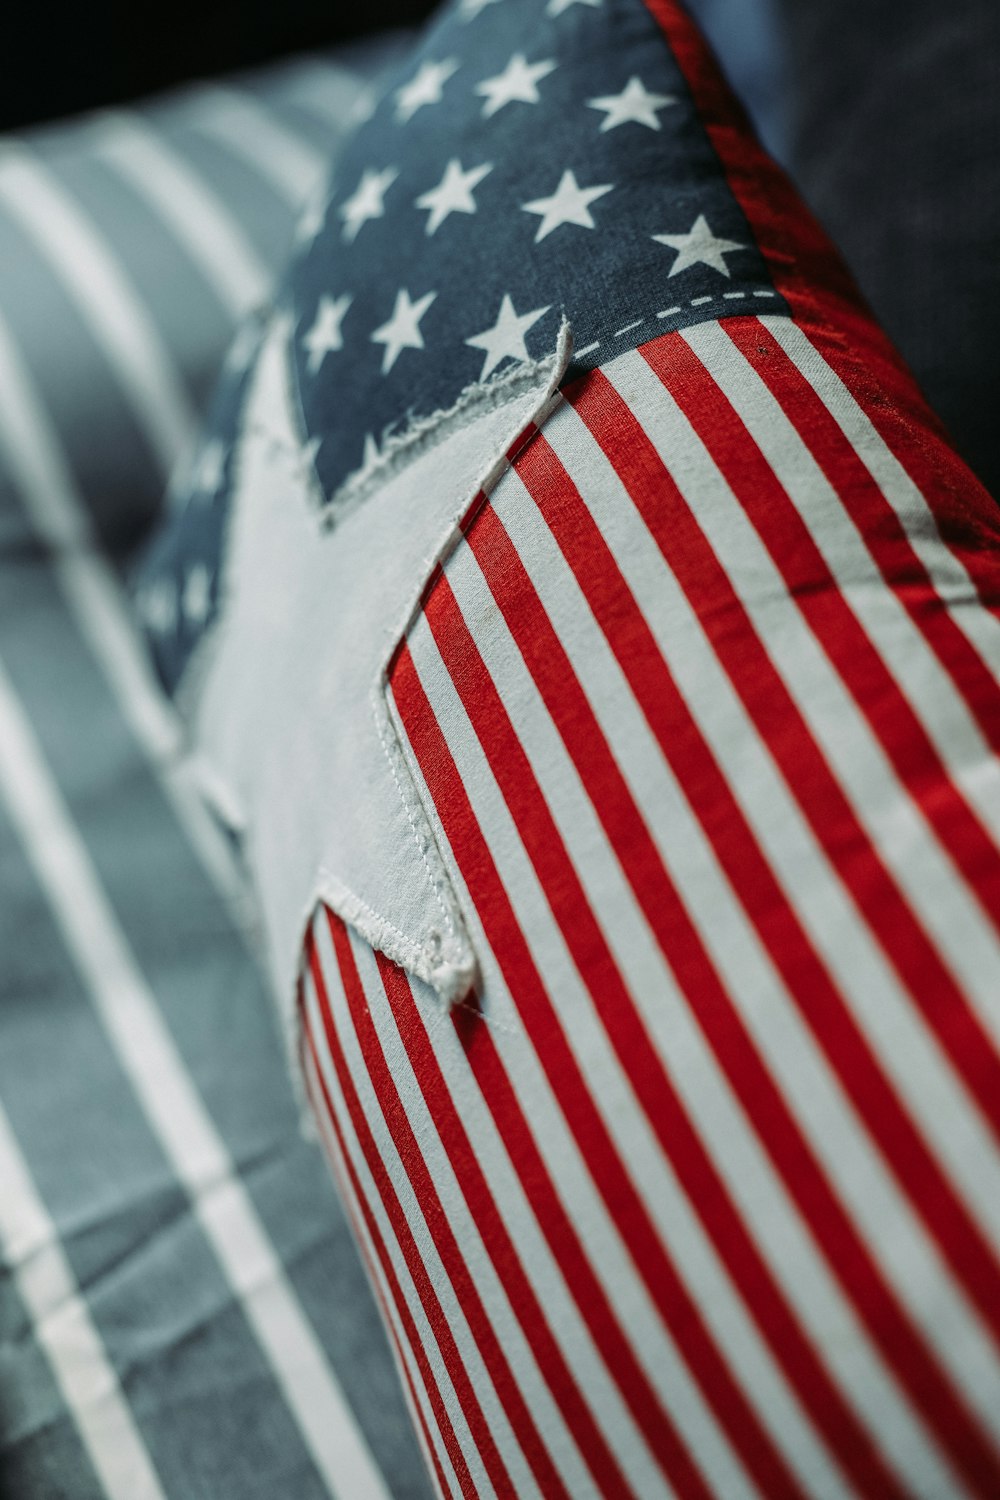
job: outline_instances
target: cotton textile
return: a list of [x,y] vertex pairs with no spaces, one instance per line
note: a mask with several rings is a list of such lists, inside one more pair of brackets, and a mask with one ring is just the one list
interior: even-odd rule
[[454,406],[465,389],[520,361],[549,354],[563,317],[574,329],[571,377],[654,335],[744,306],[782,307],[739,204],[729,189],[681,71],[645,8],[629,0],[566,4],[544,6],[498,3],[448,6],[398,74],[367,124],[348,142],[340,164],[340,184],[291,278],[290,297],[296,328],[293,369],[321,493],[335,514],[359,468],[378,478],[379,466],[423,420]]
[[[248,376],[229,481],[222,606],[180,680],[220,806],[245,836],[261,898],[262,929],[305,1087],[373,1281],[430,1474],[442,1496],[994,1498],[1000,1488],[1000,538],[995,505],[957,458],[832,250],[783,177],[758,149],[699,36],[674,0],[550,0],[543,35],[566,37],[562,110],[593,105],[592,60],[609,39],[660,48],[686,122],[666,135],[665,85],[662,198],[698,166],[727,231],[665,228],[662,286],[692,273],[695,293],[672,324],[640,228],[620,243],[622,284],[590,301],[576,272],[598,242],[598,196],[546,231],[568,290],[558,335],[507,353],[448,404],[467,376],[447,363],[455,333],[433,323],[432,283],[403,282],[376,321],[373,300],[387,293],[380,256],[362,294],[336,279],[375,240],[393,192],[435,216],[418,183],[395,175],[337,197],[292,278]],[[381,108],[430,118],[463,74],[433,51],[435,33]],[[537,70],[550,54],[529,49],[537,8],[518,2],[462,6],[441,26],[517,26]],[[411,449],[378,443],[366,462],[359,403],[427,419]],[[617,336],[630,271],[640,261],[645,316]],[[366,480],[338,510],[339,479],[360,461]],[[460,209],[423,236],[467,233]],[[746,287],[729,273],[743,254],[755,269]],[[365,142],[384,140],[389,121],[377,112]]]
[[[213,276],[212,246],[252,245],[269,288],[301,204],[372,78],[314,58],[260,78],[194,90],[123,119],[79,122],[6,144],[0,159],[0,952],[0,1492],[6,1500],[213,1500],[367,1495],[423,1500],[429,1492],[374,1305],[316,1146],[305,1141],[268,995],[260,980],[248,896],[183,767],[181,726],[151,681],[113,554],[124,555],[162,502],[167,410],[129,382],[156,368],[196,407],[222,359],[243,292]],[[181,177],[189,190],[163,208]]]
[[[103,544],[119,559],[133,551],[161,510],[168,479],[189,483],[190,470],[174,473],[191,448],[227,346],[244,315],[268,303],[292,242],[297,220],[313,194],[322,189],[380,74],[400,52],[400,38],[390,38],[348,59],[307,58],[288,61],[259,74],[221,79],[128,107],[100,112],[2,139],[0,162],[0,385],[7,405],[29,388],[34,415],[9,412],[9,426],[23,429],[29,422],[64,456],[70,480],[83,498]],[[30,486],[15,468],[11,481]]]
[[[621,357],[577,386],[474,514],[433,580],[390,670],[388,691],[414,773],[432,810],[480,967],[475,995],[445,1018],[426,988],[362,943],[331,911],[319,911],[307,940],[302,994],[303,1068],[397,1345],[429,1456],[443,1494],[991,1496],[998,1485],[997,1039],[1000,951],[995,924],[1000,776],[995,747],[1000,651],[992,559],[954,544],[969,518],[927,474],[919,488],[862,407],[791,320],[762,318],[688,330]],[[990,501],[965,487],[982,538],[997,534]]]
[[792,316],[710,322],[643,344],[575,384],[495,486],[477,496],[434,569],[386,670],[385,693],[478,957],[479,983],[446,1017],[422,983],[372,950],[333,910],[318,910],[305,942],[300,1004],[302,1068],[398,1351],[429,1461],[443,1494],[994,1496],[1000,1483],[1000,1239],[998,1167],[1000,675],[996,507],[956,459],[795,202],[737,129],[693,35],[673,5],[656,6]]

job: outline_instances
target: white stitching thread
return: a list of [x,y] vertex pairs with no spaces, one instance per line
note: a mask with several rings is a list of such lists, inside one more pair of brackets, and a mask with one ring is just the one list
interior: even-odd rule
[[[407,428],[384,439],[381,452],[371,464],[356,471],[328,498],[324,495],[311,455],[307,483],[318,505],[322,526],[331,529],[375,489],[407,466],[411,461],[457,432],[473,424],[483,414],[508,404],[537,383],[552,356],[547,356],[539,360],[521,363],[485,382],[476,382],[464,388],[451,407],[412,420]],[[290,359],[294,411],[293,418],[304,451],[307,433],[296,361]],[[566,322],[563,318],[559,340]]]
[[[441,891],[439,879],[434,875],[427,857],[425,842],[421,840],[412,811],[412,802],[416,801],[422,819],[426,819],[426,815],[415,791],[408,797],[404,791],[380,721],[379,706],[384,706],[388,718],[388,710],[380,691],[382,678],[371,696],[376,728],[380,743],[386,756],[397,792],[402,802],[425,869],[431,884],[445,923],[448,935],[457,940],[457,933],[451,916],[445,904]],[[397,753],[403,753],[390,718],[390,728],[396,741]]]
[[[352,891],[350,895],[351,900],[379,925],[393,933],[399,940],[403,947],[412,949],[414,945],[413,939],[408,937],[389,919]],[[322,865],[317,872],[317,883],[321,890],[320,899],[329,906],[335,899],[332,895],[322,895],[322,886],[324,879],[339,885],[340,883],[334,873]],[[317,904],[314,899],[313,906]]]

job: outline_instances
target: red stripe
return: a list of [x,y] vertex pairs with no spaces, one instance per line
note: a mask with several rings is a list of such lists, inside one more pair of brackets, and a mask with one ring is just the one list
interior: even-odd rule
[[320,1065],[316,1041],[308,1024],[304,1031],[314,1072],[321,1089],[324,1114],[335,1133],[354,1197],[358,1204],[377,1257],[420,1373],[443,1440],[466,1500],[476,1500],[475,1490],[425,1353],[402,1294],[389,1257],[355,1173]]
[[[760,1068],[755,1045],[710,968],[710,961],[692,927],[562,645],[497,514],[487,508],[469,535],[469,542],[496,601],[556,725],[650,925],[686,993],[694,1015],[724,1067],[734,1045],[754,1055],[751,1072]],[[728,788],[722,787],[728,805],[725,846],[716,851],[810,1026],[877,1142],[958,1274],[981,1299],[986,1318],[1000,1316],[1000,1278],[992,1251],[905,1112],[873,1053],[781,893]],[[843,1453],[846,1467],[858,1451],[859,1431],[840,1425],[848,1410],[839,1410],[833,1390],[818,1388],[813,1412],[829,1438]],[[743,1100],[753,1115],[770,1118],[775,1102],[769,1080]],[[747,1072],[745,1063],[726,1067],[734,1083]],[[730,1042],[718,1041],[721,1016],[726,1016]],[[781,1135],[794,1128],[787,1119],[776,1127]],[[878,1493],[885,1493],[885,1477],[880,1475]]]
[[[394,1352],[396,1366],[409,1397],[409,1410],[423,1437],[423,1449],[427,1461],[433,1468],[440,1495],[446,1500],[451,1493],[404,1355],[403,1350],[362,1231],[361,1211],[351,1192],[351,1181],[341,1163],[324,1131],[319,1131],[325,1154],[352,1225],[356,1245],[365,1264],[370,1286]],[[301,1026],[299,1052],[301,1074],[313,1113],[318,1121],[329,1118],[332,1129],[336,1128],[321,1072],[316,1062],[316,1046],[300,989],[297,1003]]]
[[[865,921],[1000,1138],[1000,1059],[984,1026],[907,903],[835,779],[794,698],[775,669],[740,600],[659,455],[627,405],[598,371],[574,395],[574,404],[611,461],[695,611],[719,659],[777,763],[785,781]],[[751,445],[731,432],[724,438],[711,430],[716,417],[724,435],[726,418],[724,397],[711,406],[711,421],[705,408],[707,375],[679,335],[668,335],[639,351],[688,416],[700,438],[734,474],[740,460],[752,464]]]
[[518,1178],[568,1287],[572,1290],[582,1318],[635,1419],[680,1495],[708,1496],[704,1483],[684,1450],[666,1412],[620,1328],[601,1280],[595,1275],[573,1223],[567,1213],[536,1144],[488,1028],[469,1009],[453,1009],[452,1020],[473,1076],[497,1127]]
[[[883,576],[948,673],[991,747],[1000,752],[1000,683],[953,618],[897,514],[875,482],[865,464],[815,390],[761,321],[740,319],[720,325],[765,383],[801,436],[856,525]],[[927,502],[954,554],[966,568],[976,559],[984,607],[1000,613],[1000,517],[992,501],[986,516],[980,516],[976,505],[956,504],[954,495],[942,496],[931,487]],[[913,521],[928,528],[917,514]]]
[[995,500],[959,457],[935,418],[929,416],[921,398],[908,404],[908,391],[900,392],[900,383],[878,385],[869,371],[837,346],[825,350],[814,333],[808,336],[847,388],[897,461],[924,497],[947,547],[961,562],[973,582],[978,607],[1000,616],[1000,581],[996,562],[1000,551],[1000,511]]
[[697,28],[677,0],[646,0],[691,90],[697,113],[723,168],[730,189],[743,210],[776,287],[804,331],[852,389],[867,391],[867,401],[884,403],[887,393],[895,397],[896,413],[910,437],[943,436],[940,424],[930,411],[896,351],[874,321],[842,259],[807,208],[786,174],[759,145],[743,111]]
[[[382,955],[375,955],[390,1010],[419,1085],[423,1099],[490,1256],[540,1368],[602,1493],[609,1496],[630,1494],[629,1487],[581,1395],[527,1276],[455,1105],[418,1010],[405,973]],[[656,1424],[664,1417],[649,1390],[645,1398]],[[530,1200],[539,1196],[531,1191],[538,1174],[530,1173],[531,1182],[523,1184]],[[614,1353],[621,1354],[620,1339]]]
[[[769,1139],[771,1155],[808,1220],[813,1223],[834,1271],[849,1292],[900,1381],[924,1411],[929,1425],[952,1445],[973,1482],[987,1484],[987,1492],[1000,1482],[1000,1467],[962,1400],[930,1355],[891,1292],[797,1131],[774,1128],[780,1097],[749,1057],[730,1054],[726,1069],[762,1135]],[[706,781],[714,778],[718,770],[702,743],[681,745],[691,721],[646,623],[581,498],[542,435],[519,461],[519,476],[542,505],[544,515],[610,643],[653,730],[696,808]],[[699,550],[697,539],[686,536],[681,513],[684,506],[669,477],[636,466],[648,441],[631,417],[627,427],[618,415],[605,425],[613,404],[627,410],[599,372],[584,381],[575,398],[596,436],[602,437],[623,481],[657,532],[669,532],[671,551],[685,550],[682,573]],[[693,591],[698,612],[708,616],[718,649],[745,675],[756,655],[742,628],[734,628],[732,610],[718,611],[714,603],[732,592],[713,555],[695,560],[701,572]],[[501,744],[501,726],[494,722],[478,730],[497,778],[517,796],[517,784],[511,772],[515,747]],[[481,721],[488,688],[479,682],[466,705],[474,722]],[[729,806],[715,806],[704,826],[714,845]],[[550,829],[537,843],[541,859],[553,858],[555,831]],[[720,1024],[724,1008],[702,1004],[698,1010]],[[449,581],[445,576],[429,607],[438,608]],[[577,960],[582,974],[593,974],[593,956]],[[522,781],[531,771],[520,765],[517,775]],[[621,1029],[621,1015],[614,1009],[614,1024]],[[672,1137],[660,1119],[665,1143]],[[716,1047],[724,1040],[716,1030]],[[521,833],[528,843],[528,824]]]
[[840,257],[786,175],[759,146],[744,113],[696,27],[677,0],[645,0],[687,81],[698,113],[723,168],[729,186],[747,218],[776,287],[812,345],[842,381],[937,514],[945,539],[966,566],[987,609],[998,608],[995,556],[1000,537],[1000,518],[994,501],[956,453],[939,419],[929,408],[905,364],[872,317]]
[[[511,1493],[513,1488],[458,1351],[449,1323],[433,1288],[360,1105],[334,1023],[324,979],[311,931],[307,940],[307,956],[323,1022],[325,1042],[356,1137],[399,1246],[470,1431],[491,1481],[503,1493]],[[432,1401],[441,1402],[413,1321],[393,1277],[394,1295]],[[456,1472],[461,1463],[471,1495],[476,1492],[444,1408],[434,1410]],[[345,957],[338,951],[343,988],[361,987],[349,948]],[[381,1240],[375,1239],[384,1269],[389,1276],[389,1259]],[[374,1234],[374,1222],[363,1199],[369,1231]],[[357,1182],[350,1160],[346,1157],[356,1192]]]
[[[620,1160],[531,957],[454,764],[407,652],[399,658],[392,688],[408,736],[506,982],[569,1125],[652,1296],[686,1360],[737,1451],[769,1497],[802,1493],[719,1353],[697,1307],[678,1276],[648,1216],[647,1208]],[[725,1231],[716,1235],[725,1261],[736,1270],[750,1305],[780,1303],[773,1284],[654,1055],[585,902],[573,900],[573,916],[582,925],[569,939],[578,969],[588,980],[599,1014],[637,1092],[656,1095],[655,1121],[703,1218],[723,1220]],[[523,840],[536,857],[539,844],[562,848],[538,796],[521,796],[534,782],[521,750],[503,722],[490,685],[444,581],[430,623],[466,707],[480,723],[494,770],[499,759],[517,767],[512,809]],[[576,872],[560,857],[560,873],[570,893],[579,890]],[[479,711],[488,700],[488,730]],[[470,704],[478,693],[485,695],[481,704]]]
[[[484,1307],[407,1116],[376,1031],[353,956],[347,931],[337,917],[329,914],[328,923],[342,973],[351,972],[351,985],[345,986],[354,1029],[377,1101],[407,1174],[429,1232],[469,1325],[502,1405],[543,1494],[548,1498],[568,1495],[540,1435]],[[619,1492],[627,1493],[623,1482]]]
[[[997,896],[1000,879],[1000,855],[993,840],[960,795],[926,731],[851,608],[805,522],[730,401],[686,341],[678,338],[662,350],[650,348],[648,360],[678,403],[726,479],[783,578],[793,601],[869,722],[901,781],[938,835],[940,842],[970,885],[969,895],[977,896],[991,924],[1000,925]],[[907,592],[915,607],[941,606],[929,582],[923,590],[912,584]],[[732,339],[756,337],[757,320],[735,321],[728,326]],[[779,381],[790,363],[779,349],[780,372],[771,371],[771,380]],[[762,346],[758,338],[755,347],[758,362]]]

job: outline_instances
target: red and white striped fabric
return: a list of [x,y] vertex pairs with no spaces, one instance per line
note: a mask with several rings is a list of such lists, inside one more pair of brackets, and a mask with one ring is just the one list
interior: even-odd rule
[[958,461],[787,185],[746,136],[687,22],[666,2],[657,9],[792,317],[733,318],[662,337],[584,377],[471,512],[398,647],[387,678],[390,709],[468,924],[481,968],[475,995],[451,1011],[322,906],[306,939],[300,997],[302,1061],[309,1094],[378,1291],[429,1463],[444,1496],[764,1497],[998,1497],[1000,1470],[1000,516]]

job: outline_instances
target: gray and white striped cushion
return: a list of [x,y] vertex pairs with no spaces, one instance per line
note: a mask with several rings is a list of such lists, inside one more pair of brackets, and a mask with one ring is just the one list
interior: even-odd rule
[[311,1143],[303,1142],[270,1007],[251,956],[255,936],[225,846],[182,773],[179,729],[149,677],[108,548],[122,555],[147,524],[241,311],[266,293],[300,205],[368,79],[318,60],[293,64],[231,87],[204,87],[147,108],[41,132],[0,149],[0,1494],[22,1500],[253,1500],[253,1496],[423,1498],[429,1492],[382,1332],[344,1220]]

